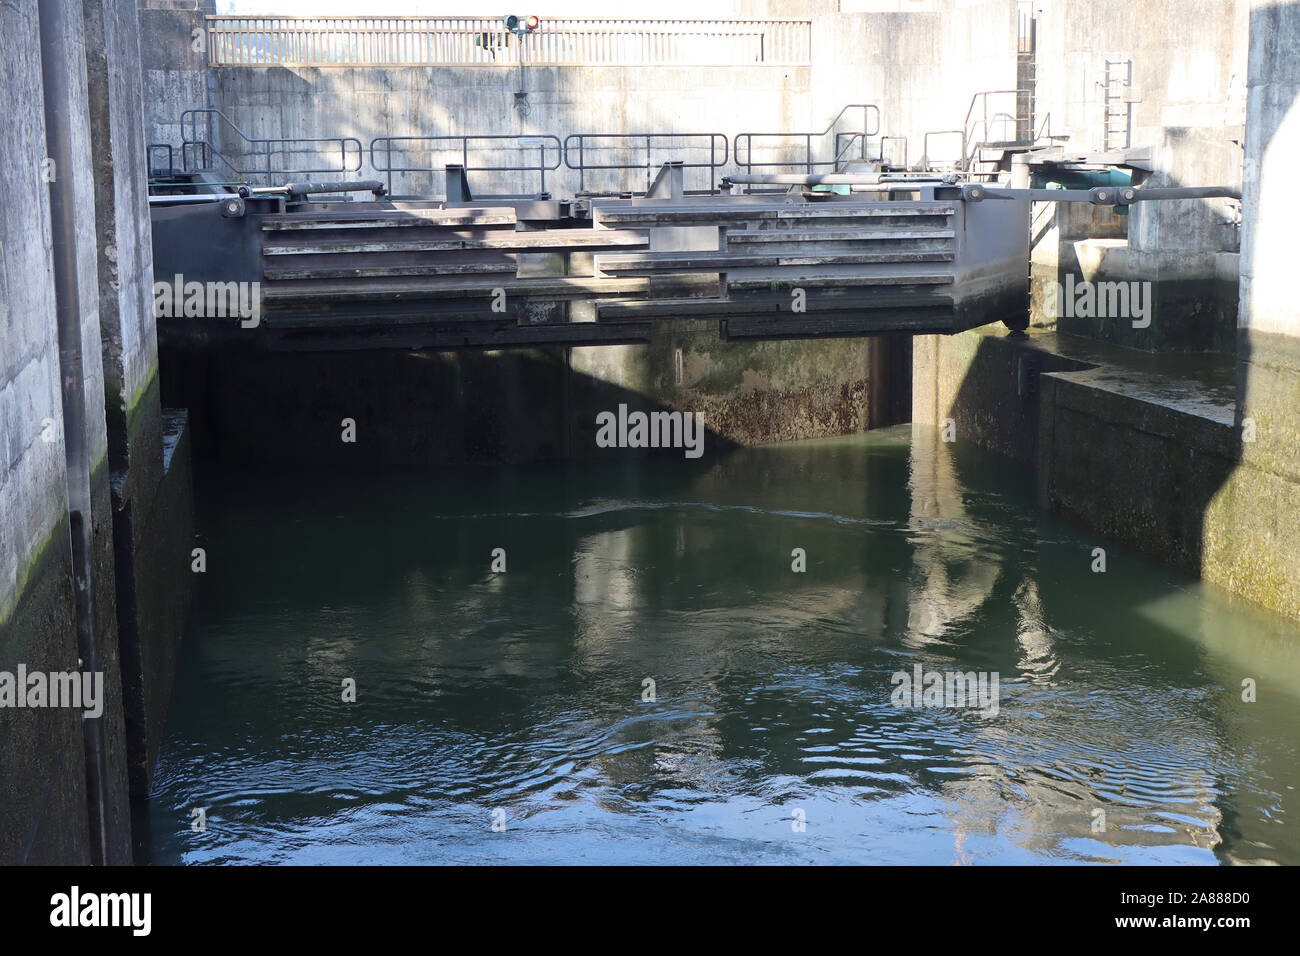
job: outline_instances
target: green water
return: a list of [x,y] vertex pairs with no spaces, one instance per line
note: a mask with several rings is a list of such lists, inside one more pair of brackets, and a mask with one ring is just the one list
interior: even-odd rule
[[[905,426],[854,438],[740,450],[716,461],[634,460],[613,449],[603,462],[456,470],[398,478],[238,477],[204,469],[201,532],[208,559],[153,794],[136,828],[142,862],[428,863],[491,862],[1300,863],[1296,702],[1300,702],[1300,630],[1054,521],[1034,509],[1032,477],[999,459]],[[998,674],[997,716],[957,707],[894,707],[891,674],[922,669]],[[506,549],[506,573],[491,572],[493,548]],[[1096,546],[1106,547],[1106,572],[1092,571]],[[806,551],[806,572],[792,571],[792,549]],[[1242,702],[1245,678],[1256,680],[1256,702]],[[356,680],[356,703],[341,700],[346,678]],[[190,811],[202,807],[207,827],[194,831]]]

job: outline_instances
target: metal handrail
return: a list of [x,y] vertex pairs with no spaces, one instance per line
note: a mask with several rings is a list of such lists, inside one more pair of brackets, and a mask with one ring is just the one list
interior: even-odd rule
[[[732,142],[732,153],[736,167],[750,173],[757,168],[792,168],[801,167],[809,174],[822,167],[838,168],[842,160],[841,137],[859,137],[863,145],[863,158],[865,158],[866,139],[878,135],[880,128],[880,109],[874,104],[848,104],[839,111],[825,130],[819,132],[799,133],[739,133],[734,136]],[[804,139],[804,162],[755,162],[752,158],[753,140],[758,139]],[[862,130],[837,134],[834,147],[835,157],[828,161],[813,161],[813,139],[821,139],[832,132],[846,112],[857,109],[863,110]],[[741,143],[744,143],[744,158],[742,158]],[[869,123],[874,118],[874,129]]]
[[[539,188],[536,195],[546,194],[545,174],[559,168],[564,147],[556,135],[522,135],[500,134],[462,135],[448,135],[379,137],[372,139],[369,145],[370,165],[376,173],[387,174],[388,194],[392,194],[393,173],[406,172],[434,173],[444,165],[397,166],[393,164],[394,144],[405,143],[433,144],[438,143],[453,144],[436,151],[449,151],[459,145],[462,166],[465,172],[536,172],[539,177]],[[508,141],[514,144],[513,149],[538,149],[537,164],[521,165],[470,165],[469,151],[495,147],[471,147],[471,141],[484,141],[492,143]],[[548,150],[554,148],[553,160],[548,163]],[[382,148],[384,157],[381,165],[377,147]],[[507,198],[502,196],[485,196],[481,198]]]
[[[682,169],[706,169],[710,171],[708,192],[717,192],[717,171],[725,166],[730,156],[728,137],[721,133],[699,133],[665,134],[647,133],[625,134],[596,134],[580,133],[567,135],[562,146],[565,167],[579,172],[579,194],[584,194],[586,187],[586,172],[594,170],[645,170],[646,190],[650,188],[654,175],[662,161],[655,163],[653,157],[656,141],[708,138],[708,146],[672,144],[678,149],[709,149],[708,162],[680,162]],[[644,146],[644,162],[599,164],[587,161],[587,150],[616,149],[621,147],[596,145],[592,142],[600,140],[636,141],[625,148]],[[577,159],[576,165],[573,159],[575,144]],[[721,143],[721,156],[717,155]]]
[[[886,143],[893,142],[901,142],[903,146],[902,153],[902,161],[901,166],[905,169],[908,168],[908,141],[906,136],[882,136],[880,139],[880,157],[883,161],[887,155],[886,148]],[[901,165],[896,164],[891,163],[891,165]]]
[[[189,147],[202,146],[205,161],[210,156],[220,159],[230,170],[242,176],[264,175],[268,182],[277,175],[317,174],[322,173],[340,175],[361,170],[363,148],[360,140],[354,137],[289,137],[271,138],[249,137],[218,108],[201,108],[182,112],[180,126],[182,141],[180,149],[184,168],[189,171],[188,161]],[[276,169],[271,159],[277,150],[288,155],[293,144],[336,144],[340,152],[340,163],[338,167],[311,167],[285,166]],[[254,148],[248,155],[256,155],[260,152],[265,158],[264,167],[259,169],[244,169],[237,165],[211,142],[211,116],[217,116],[245,144]],[[204,115],[206,136],[201,138],[198,133],[197,120],[198,115]],[[350,165],[350,158],[355,158],[355,165]],[[189,135],[185,134],[188,121]]]
[[164,143],[151,143],[146,146],[147,166],[147,172],[151,179],[157,167],[152,164],[152,155],[155,150],[165,150],[168,157],[166,169],[169,176],[174,169],[174,157],[173,148],[170,144]]
[[837,133],[835,137],[836,145],[834,162],[837,169],[845,160],[845,156],[855,143],[861,143],[862,148],[858,158],[866,158],[867,142],[868,137],[865,133],[854,132],[850,133]]
[[960,152],[954,164],[957,168],[964,168],[967,164],[967,145],[966,130],[955,130],[927,131],[923,136],[922,168],[927,169],[933,169],[934,165],[930,155],[929,142],[932,136],[938,136],[953,135],[961,137],[961,143]]
[[[989,97],[1003,95],[1016,95],[1017,111],[1014,115],[1002,113],[1003,121],[1009,120],[1018,127],[1020,123],[1019,108],[1022,97],[1028,98],[1033,92],[1027,89],[1002,89],[976,92],[972,97],[963,125],[963,166],[968,172],[974,164],[974,160],[986,140],[975,138],[976,129],[982,129],[986,138],[989,130]],[[971,125],[977,103],[982,103],[982,118]],[[997,122],[999,114],[995,113],[993,118]]]

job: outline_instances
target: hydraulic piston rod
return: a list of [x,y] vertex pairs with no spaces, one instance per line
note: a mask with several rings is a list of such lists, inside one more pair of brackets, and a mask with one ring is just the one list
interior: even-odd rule
[[1098,206],[1117,205],[1130,205],[1139,201],[1224,198],[1241,201],[1241,190],[1221,186],[1199,187],[1168,187],[1146,188],[1103,186],[1083,190],[1071,189],[1000,188],[979,184],[966,184],[961,187],[963,200],[970,202],[989,200],[1026,200],[1052,202],[1087,202]]

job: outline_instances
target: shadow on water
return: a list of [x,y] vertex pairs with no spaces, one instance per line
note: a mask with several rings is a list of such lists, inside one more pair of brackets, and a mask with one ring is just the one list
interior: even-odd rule
[[[931,429],[900,427],[851,438],[741,449],[707,462],[611,457],[593,462],[449,469],[421,477],[221,478],[205,503],[207,567],[153,796],[138,823],[142,862],[1161,862],[1300,862],[1300,845],[1281,823],[1295,803],[1296,642],[1286,623],[1252,613],[1114,547],[1105,574],[1092,573],[1092,544],[1032,508],[1032,476],[976,449],[944,444]],[[928,669],[998,673],[999,712],[891,706],[892,673]],[[1241,703],[1241,678],[1259,680],[1258,703]],[[493,548],[506,549],[507,573],[491,573]],[[191,832],[190,810],[205,808],[207,830]],[[356,679],[357,703],[341,702],[343,679]],[[806,572],[792,571],[792,549],[806,552]]]

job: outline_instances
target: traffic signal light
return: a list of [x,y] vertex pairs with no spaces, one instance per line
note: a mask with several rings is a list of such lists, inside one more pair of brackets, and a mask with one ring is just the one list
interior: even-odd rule
[[520,35],[536,30],[540,25],[540,19],[536,16],[521,17],[516,15],[508,15],[503,18],[506,29],[511,32]]

